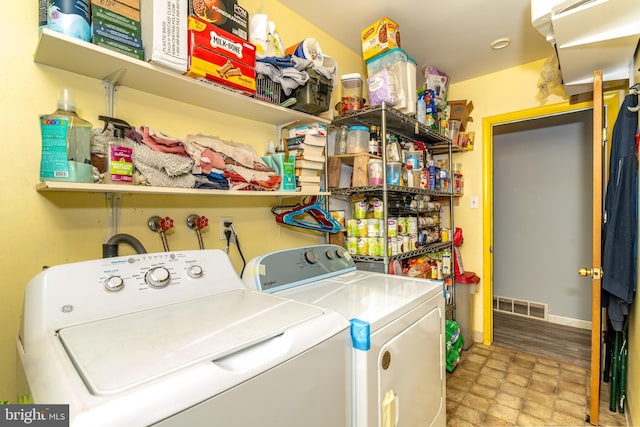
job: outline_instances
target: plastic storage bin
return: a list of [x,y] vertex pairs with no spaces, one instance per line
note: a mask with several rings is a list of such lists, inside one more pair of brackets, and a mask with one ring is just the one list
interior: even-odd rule
[[393,74],[401,89],[402,93],[401,100],[395,104],[395,108],[407,114],[414,114],[416,111],[417,95],[416,88],[416,63],[402,48],[395,48],[380,54],[366,61],[368,77],[370,78],[377,73],[387,69]]
[[329,109],[333,86],[330,80],[311,69],[306,69],[309,75],[309,79],[305,85],[297,88],[294,93],[297,102],[290,108],[312,114],[316,114],[328,111]]
[[348,129],[347,146],[347,153],[350,154],[364,153],[368,153],[369,139],[369,128],[362,126],[353,126]]
[[473,272],[466,270],[463,274],[455,276],[454,289],[456,309],[456,316],[455,320],[459,323],[464,342],[463,349],[466,350],[473,344],[473,339],[471,327],[471,321],[473,314],[471,302],[471,295],[477,293],[480,278]]

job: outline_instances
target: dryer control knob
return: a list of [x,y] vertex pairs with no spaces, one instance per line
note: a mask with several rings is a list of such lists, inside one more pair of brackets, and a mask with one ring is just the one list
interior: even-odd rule
[[106,290],[110,292],[116,292],[121,290],[124,286],[124,280],[119,276],[111,276],[106,280],[104,285]]
[[334,259],[335,257],[335,252],[332,250],[327,250],[326,253],[326,257],[330,260]]
[[145,280],[148,285],[154,288],[163,288],[169,285],[171,279],[169,270],[164,267],[155,267],[147,272],[145,276]]
[[336,250],[336,254],[338,258],[344,258],[344,252],[340,250]]
[[197,265],[192,265],[187,268],[187,273],[190,277],[195,278],[201,278],[203,275],[203,270],[201,266]]
[[306,252],[305,253],[305,259],[308,263],[313,264],[317,263],[318,261],[317,255],[312,251],[311,250]]

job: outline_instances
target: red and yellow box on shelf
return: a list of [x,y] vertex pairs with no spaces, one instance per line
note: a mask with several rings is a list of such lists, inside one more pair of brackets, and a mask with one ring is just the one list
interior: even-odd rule
[[254,45],[218,27],[190,15],[188,25],[189,66],[186,75],[192,77],[202,77],[252,96],[256,90],[255,55],[256,49]]

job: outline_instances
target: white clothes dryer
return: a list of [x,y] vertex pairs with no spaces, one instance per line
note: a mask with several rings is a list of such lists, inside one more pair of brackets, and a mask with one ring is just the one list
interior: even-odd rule
[[385,427],[402,426],[411,427],[434,426],[442,427],[446,425],[445,349],[443,281],[412,278],[358,270],[348,251],[337,245],[319,245],[278,251],[259,256],[248,263],[242,278],[248,287],[339,312],[351,321],[352,345],[352,360],[353,410],[352,427]]
[[314,427],[345,426],[351,421],[350,392],[344,380],[349,373],[349,322],[337,313],[301,302],[247,289],[234,270],[226,254],[221,249],[134,255],[55,266],[40,273],[28,283],[25,294],[23,320],[17,340],[19,401],[40,404],[69,404],[70,426],[226,426]]

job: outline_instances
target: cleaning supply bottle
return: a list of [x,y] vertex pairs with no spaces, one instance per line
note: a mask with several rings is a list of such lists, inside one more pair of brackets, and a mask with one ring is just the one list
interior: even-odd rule
[[54,113],[40,116],[40,120],[42,144],[42,150],[40,170],[40,180],[60,181],[94,183],[93,170],[91,163],[91,123],[79,117],[76,112],[76,106],[72,92],[68,89],[61,89],[57,102],[57,109]]
[[134,171],[133,154],[134,146],[130,141],[125,138],[125,130],[132,128],[126,121],[116,118],[100,115],[99,119],[105,122],[104,132],[110,124],[113,129],[113,137],[107,139],[105,143],[106,144],[104,152],[106,153],[106,171],[103,179],[103,183],[126,184],[132,184]]

